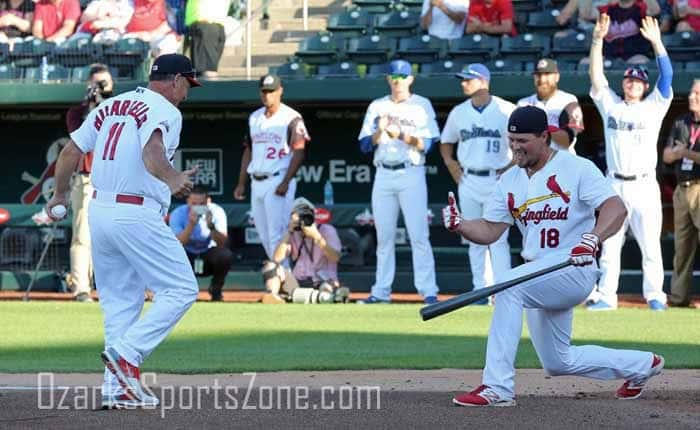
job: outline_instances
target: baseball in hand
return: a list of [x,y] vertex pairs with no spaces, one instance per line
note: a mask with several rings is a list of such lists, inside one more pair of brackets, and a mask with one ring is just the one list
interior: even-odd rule
[[398,137],[401,131],[399,126],[397,124],[393,123],[387,126],[386,131],[388,135],[392,138],[394,138]]
[[66,216],[67,210],[67,208],[63,205],[57,205],[53,207],[52,207],[50,211],[51,216],[56,219],[62,219]]

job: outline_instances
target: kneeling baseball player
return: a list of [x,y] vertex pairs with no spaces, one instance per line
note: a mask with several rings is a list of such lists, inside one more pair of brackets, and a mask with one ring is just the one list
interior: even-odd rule
[[[598,169],[588,160],[551,148],[546,113],[538,107],[526,106],[514,110],[508,121],[509,139],[518,168],[511,168],[502,175],[485,209],[483,219],[462,220],[452,192],[442,213],[445,227],[476,243],[489,244],[495,241],[514,223],[522,231],[524,264],[500,275],[499,283],[569,260],[572,265],[514,286],[498,294],[488,338],[482,385],[472,391],[452,398],[455,404],[465,406],[515,406],[514,365],[522,328],[522,312],[524,308],[533,344],[544,369],[550,375],[578,375],[601,379],[626,379],[617,392],[618,399],[634,399],[640,396],[648,380],[662,371],[664,358],[650,352],[611,349],[591,345],[571,346],[573,307],[585,300],[593,288],[599,275],[596,258],[600,243],[620,229],[626,214],[625,206]],[[599,213],[597,221],[593,214],[597,209]]]
[[[341,287],[338,281],[337,266],[341,256],[341,242],[335,228],[328,223],[316,216],[316,207],[306,199],[301,197],[294,201],[287,232],[274,251],[272,261],[265,262],[262,273],[268,294],[263,296],[262,301],[268,304],[291,302],[296,303],[328,303],[347,302],[349,294],[348,287]],[[289,258],[293,266],[292,270],[283,266],[282,262]]]

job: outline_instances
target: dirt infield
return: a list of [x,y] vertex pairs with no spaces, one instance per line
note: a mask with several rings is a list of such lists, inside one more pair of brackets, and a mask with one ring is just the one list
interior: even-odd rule
[[591,427],[640,428],[697,428],[700,421],[700,370],[670,370],[653,379],[641,399],[621,402],[613,397],[620,381],[599,381],[573,377],[547,378],[541,370],[519,370],[517,377],[518,406],[511,408],[462,408],[451,405],[451,395],[479,385],[481,371],[442,369],[425,371],[407,370],[371,371],[297,372],[220,375],[143,375],[162,404],[154,410],[100,411],[99,385],[101,374],[0,374],[0,428],[219,428],[371,428],[533,428],[574,428]]

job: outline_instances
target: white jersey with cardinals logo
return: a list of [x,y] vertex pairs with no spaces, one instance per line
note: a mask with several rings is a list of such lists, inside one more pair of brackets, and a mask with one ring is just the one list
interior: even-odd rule
[[107,100],[91,111],[79,129],[71,133],[71,138],[83,152],[94,151],[91,179],[96,191],[143,196],[153,198],[165,208],[170,206],[171,192],[166,184],[149,173],[143,162],[143,149],[155,130],[160,130],[167,158],[172,163],[178,146],[182,124],[182,116],[179,110],[161,95],[147,88],[141,87]]
[[261,107],[249,116],[249,126],[251,150],[251,161],[246,171],[250,174],[270,175],[287,169],[291,161],[293,149],[303,149],[306,142],[310,140],[306,127],[300,114],[285,104],[281,104],[278,110],[270,118],[265,115],[266,107]]
[[521,231],[523,238],[523,246],[522,257],[528,261],[536,260],[555,253],[567,253],[580,242],[581,235],[592,231],[595,223],[594,211],[605,201],[616,193],[597,167],[592,162],[564,151],[555,151],[553,158],[540,170],[528,177],[525,168],[511,168],[502,175],[492,196],[485,208],[484,218],[492,222],[515,223]]

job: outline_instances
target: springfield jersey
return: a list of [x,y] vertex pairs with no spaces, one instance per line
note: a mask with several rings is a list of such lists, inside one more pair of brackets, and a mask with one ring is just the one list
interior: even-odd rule
[[[399,125],[403,133],[411,136],[418,137],[424,140],[438,138],[440,134],[432,105],[428,99],[413,93],[409,98],[402,102],[398,103],[393,102],[389,95],[373,100],[367,110],[359,136],[358,140],[372,135],[376,132],[380,116],[387,115],[390,124],[395,124]],[[382,163],[392,165],[403,163],[409,163],[415,165],[423,165],[425,161],[425,153],[399,139],[392,139],[384,132],[374,151],[374,164],[378,165]]]
[[597,107],[603,121],[606,147],[606,160],[608,171],[628,175],[655,172],[658,160],[657,145],[662,121],[670,106],[673,96],[672,91],[668,98],[664,98],[655,84],[653,91],[639,103],[628,104],[607,86],[597,93],[591,90],[590,95]]
[[[546,111],[549,126],[559,128],[568,127],[578,132],[584,130],[583,119],[583,115],[575,95],[561,90],[557,90],[548,100],[544,101],[539,99],[536,93],[521,99],[517,103],[517,107],[526,106],[534,106]],[[569,152],[575,153],[574,146],[577,140],[574,140],[569,147]],[[553,142],[553,149],[558,149],[561,147]],[[572,118],[569,118],[568,111],[573,111]],[[565,116],[562,117],[563,112]]]
[[153,198],[166,208],[170,205],[171,193],[169,188],[166,184],[149,173],[144,164],[142,156],[143,149],[155,130],[161,130],[166,158],[172,163],[179,141],[182,124],[182,117],[180,111],[160,94],[146,88],[139,87],[134,90],[106,100],[90,112],[80,128],[71,134],[71,138],[83,152],[94,151],[91,179],[96,190],[109,192],[143,196]]
[[245,143],[251,145],[251,161],[246,172],[250,174],[273,174],[288,168],[292,157],[292,150],[303,149],[306,142],[310,139],[301,115],[285,104],[281,104],[278,110],[269,118],[265,116],[266,107],[261,107],[249,116],[249,130],[250,142]]
[[441,142],[449,144],[459,142],[457,150],[457,157],[463,168],[480,169],[500,169],[506,166],[511,160],[512,154],[508,140],[507,124],[509,116],[515,108],[514,104],[496,96],[492,96],[490,101],[481,112],[475,108],[470,99],[454,107],[449,114],[440,138]]
[[576,156],[565,151],[555,151],[554,157],[540,170],[529,178],[524,168],[512,168],[503,173],[484,211],[484,218],[488,221],[516,224],[523,237],[523,250],[521,254],[526,261],[536,260],[553,253],[566,253],[580,242],[581,234],[591,232],[595,222],[594,212],[605,200],[616,195],[610,184],[595,165],[588,160]]

